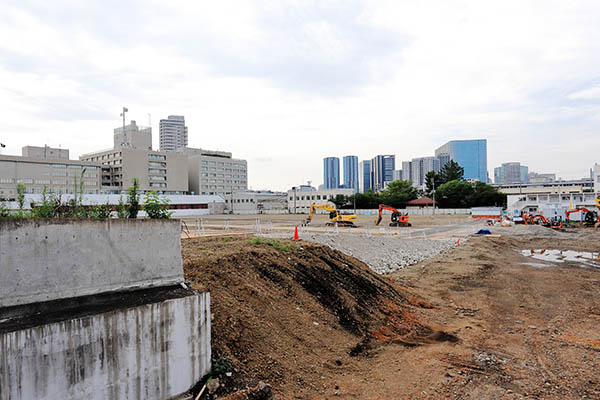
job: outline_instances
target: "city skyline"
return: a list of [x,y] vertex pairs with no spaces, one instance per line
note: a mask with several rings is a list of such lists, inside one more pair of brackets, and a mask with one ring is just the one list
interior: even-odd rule
[[[47,4],[14,3],[3,7],[2,37],[19,37],[19,41],[0,42],[0,105],[4,111],[0,131],[3,154],[18,154],[24,145],[68,147],[74,157],[113,145],[106,134],[121,124],[119,114],[123,105],[129,108],[128,118],[159,132],[158,120],[170,114],[185,115],[189,133],[189,146],[230,151],[249,162],[251,187],[285,190],[291,185],[319,180],[322,175],[320,160],[332,152],[330,143],[336,143],[336,154],[353,154],[363,161],[377,154],[394,154],[398,161],[427,155],[434,146],[449,140],[479,137],[488,139],[488,175],[493,176],[493,167],[516,159],[534,171],[553,173],[566,179],[582,178],[598,159],[593,149],[600,148],[600,87],[595,66],[600,60],[599,3],[587,2],[573,4],[540,2],[526,7],[519,3],[478,2],[468,5],[437,3],[433,17],[429,8],[413,4],[377,3],[307,4],[277,4],[258,2],[239,7],[233,16],[226,4],[184,4],[176,8],[158,4],[124,4],[118,16],[108,4],[93,2],[84,8],[58,3]],[[511,20],[511,31],[505,29],[505,21]],[[152,148],[160,148],[156,136]],[[217,26],[216,19],[228,22]],[[129,18],[142,13],[144,18]],[[297,142],[292,147],[288,136]]]

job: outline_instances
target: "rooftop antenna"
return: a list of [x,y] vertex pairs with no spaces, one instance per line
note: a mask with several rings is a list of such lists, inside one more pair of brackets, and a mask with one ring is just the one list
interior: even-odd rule
[[126,142],[125,124],[126,113],[128,112],[128,108],[127,107],[123,107],[122,109],[122,113],[119,115],[122,117],[123,125],[123,142],[126,143],[127,141]]
[[310,188],[312,181],[308,180],[307,183]]

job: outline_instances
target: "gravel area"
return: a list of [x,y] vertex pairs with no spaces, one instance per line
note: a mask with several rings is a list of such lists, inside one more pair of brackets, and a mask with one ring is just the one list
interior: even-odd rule
[[516,236],[534,235],[537,237],[546,237],[569,238],[573,238],[575,231],[565,232],[559,230],[555,230],[539,225],[514,225],[508,227],[484,226],[488,228],[492,234],[496,234]]
[[356,258],[364,262],[375,272],[379,274],[388,274],[436,256],[454,247],[457,239],[404,239],[396,237],[378,236],[365,237],[361,235],[334,234],[312,234],[306,233],[300,238],[324,244],[334,249]]

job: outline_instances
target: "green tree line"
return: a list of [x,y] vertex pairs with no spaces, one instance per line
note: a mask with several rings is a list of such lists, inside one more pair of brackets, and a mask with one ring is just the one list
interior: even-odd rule
[[493,206],[506,207],[506,195],[501,193],[494,187],[486,183],[478,181],[470,183],[464,180],[464,168],[451,159],[438,173],[431,171],[426,175],[426,188],[424,192],[414,188],[411,181],[403,180],[397,180],[389,183],[386,189],[378,193],[368,189],[365,193],[358,193],[350,196],[338,195],[331,201],[340,209],[348,209],[356,207],[358,209],[376,209],[381,203],[397,208],[405,208],[408,202],[424,195],[433,198],[435,193],[436,205],[441,208],[466,208],[486,206]]

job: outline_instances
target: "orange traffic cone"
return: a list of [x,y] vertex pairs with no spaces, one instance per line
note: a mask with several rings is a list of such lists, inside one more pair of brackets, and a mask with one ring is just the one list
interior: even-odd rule
[[295,230],[293,240],[295,241],[299,240],[298,228],[299,227],[295,226]]

